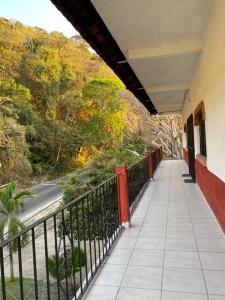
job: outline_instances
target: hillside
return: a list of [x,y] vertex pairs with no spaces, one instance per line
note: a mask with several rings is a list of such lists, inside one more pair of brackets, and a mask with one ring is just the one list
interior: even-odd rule
[[[157,132],[149,114],[142,104],[126,89],[123,84],[106,64],[94,53],[90,50],[88,45],[79,35],[69,39],[57,32],[48,33],[40,28],[33,28],[25,26],[19,22],[15,22],[0,18],[0,184],[11,180],[28,181],[38,178],[57,177],[72,171],[90,162],[104,151],[130,148],[143,150],[146,144],[162,144],[161,140],[156,136]],[[155,117],[155,121],[161,124],[159,117]]]
[[124,90],[124,86],[115,75],[97,55],[89,50],[89,46],[78,36],[69,39],[57,32],[49,34],[42,29],[28,27],[18,22],[14,22],[4,19],[0,19],[0,183],[4,183],[14,179],[22,180],[34,177],[55,176],[67,173],[90,161],[96,154],[111,148],[118,148],[125,143],[130,130],[127,126],[126,119],[130,109],[126,99],[121,98],[119,91]]

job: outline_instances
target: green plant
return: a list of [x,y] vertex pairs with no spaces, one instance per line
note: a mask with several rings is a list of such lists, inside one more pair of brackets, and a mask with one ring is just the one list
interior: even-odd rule
[[[23,190],[15,193],[17,186],[17,182],[11,182],[6,188],[0,191],[0,213],[1,217],[0,226],[0,241],[3,242],[7,238],[11,237],[20,231],[24,230],[26,228],[24,224],[14,215],[23,209],[24,200],[23,202],[24,196],[30,196],[31,192],[27,190]],[[8,245],[9,250],[10,270],[10,276],[12,282],[14,279],[13,256],[13,252],[17,250],[18,245],[16,240],[12,242]],[[21,247],[26,243],[28,236],[26,233],[21,236]],[[3,233],[7,231],[7,235]]]
[[[56,255],[54,255],[48,258],[48,264],[49,272],[53,278],[57,279],[58,276],[59,281],[63,281],[66,277],[70,276],[71,273],[74,269],[74,273],[78,272],[79,268],[84,266],[86,262],[86,259],[85,254],[83,250],[78,248],[79,247],[75,247],[72,249],[67,249],[66,253],[58,257],[58,268],[57,265],[57,260]],[[58,275],[57,277],[57,273],[58,271]],[[66,259],[66,264],[65,262]]]
[[[57,258],[55,254],[48,258],[48,266],[49,272],[54,279],[58,279],[59,280],[59,284],[61,288],[65,295],[66,295],[63,286],[61,282],[65,279],[71,276],[71,274],[78,272],[81,267],[85,266],[86,262],[86,258],[85,254],[83,250],[78,248],[79,247],[75,247],[72,249],[67,249],[65,254],[63,253]],[[76,286],[71,289],[76,290]]]

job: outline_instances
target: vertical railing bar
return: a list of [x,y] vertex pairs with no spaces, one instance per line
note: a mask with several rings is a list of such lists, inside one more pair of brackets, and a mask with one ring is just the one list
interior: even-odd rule
[[36,257],[36,253],[35,236],[35,232],[33,227],[32,230],[32,244],[33,260],[33,266],[34,278],[35,292],[35,296],[36,300],[38,300],[38,291],[37,274],[37,270]]
[[44,227],[44,239],[45,255],[46,271],[46,276],[47,292],[47,296],[48,300],[50,300],[50,286],[49,277],[48,260],[48,249],[47,234],[47,230],[46,221],[45,219],[43,223]]
[[[97,231],[98,241],[97,239],[98,245],[98,251],[99,259],[99,263],[101,263],[101,257],[100,242],[100,238],[99,223],[99,208],[100,210],[99,205],[99,199],[98,194],[96,189],[95,191],[95,198],[98,204],[98,207],[96,212],[97,214]],[[100,201],[100,205],[101,207],[101,203]]]
[[101,186],[99,190],[100,194],[101,207],[101,211],[102,209],[100,216],[101,214],[101,225],[102,241],[102,245],[103,259],[105,256],[105,247],[106,243],[105,232],[105,223],[104,225],[105,214],[104,201],[103,186]]
[[82,201],[81,206],[82,221],[83,237],[84,251],[85,255],[85,259],[86,263],[85,264],[85,272],[86,284],[88,284],[88,277],[87,262],[87,256],[86,241],[86,229],[85,225],[84,212],[84,201]]
[[4,248],[0,247],[0,259],[1,275],[1,282],[2,298],[3,296],[2,300],[6,300],[6,292],[5,279],[4,264],[3,249]]
[[[73,228],[72,211],[72,206],[69,207],[70,221],[70,226],[71,236],[71,240],[72,256],[72,265],[73,281],[74,288],[76,291],[76,279],[74,265],[75,265],[74,248],[74,243],[73,232]],[[75,300],[77,299],[76,293],[75,291],[75,296],[74,294]]]
[[63,239],[63,250],[64,258],[65,274],[66,291],[66,295],[67,299],[69,298],[68,283],[68,270],[67,257],[66,240],[65,234],[66,230],[65,226],[65,220],[64,211],[63,209],[61,213],[62,215],[62,223],[63,231],[62,229]]
[[93,235],[94,239],[94,254],[95,266],[96,268],[97,260],[96,244],[96,229],[95,218],[96,220],[95,215],[94,203],[93,198],[93,190],[91,193],[91,203],[92,215],[93,225],[94,237]]
[[[107,252],[111,247],[111,232],[113,232],[112,228],[113,224],[111,220],[113,220],[111,216],[111,212],[112,214],[110,207],[110,200],[112,196],[111,191],[111,181],[108,181],[107,183],[106,181],[104,193],[106,193],[107,212],[108,217],[106,231],[106,239],[107,247],[106,245]],[[112,205],[114,204],[112,203],[111,203]]]
[[89,202],[89,195],[87,195],[87,217],[86,215],[87,219],[88,233],[89,243],[90,259],[91,276],[91,277],[93,276],[93,272],[92,268],[93,268],[92,256],[92,252],[91,237],[90,222],[90,217]]
[[23,280],[22,263],[21,245],[21,237],[20,235],[17,239],[18,251],[18,260],[19,270],[19,274],[20,290],[20,299],[23,300],[24,298]]
[[56,216],[55,214],[53,218],[54,224],[54,234],[55,246],[55,250],[56,266],[56,275],[57,279],[56,277],[57,283],[57,294],[58,298],[56,299],[60,300],[60,289],[59,272],[59,266],[58,251],[57,234],[57,227]]
[[80,250],[81,252],[80,243],[80,238],[79,221],[79,214],[78,207],[79,203],[80,202],[76,203],[76,213],[77,223],[76,221],[77,226],[77,230],[78,246],[78,260],[79,270],[80,284],[81,294],[83,294],[82,277],[82,269],[81,265]]

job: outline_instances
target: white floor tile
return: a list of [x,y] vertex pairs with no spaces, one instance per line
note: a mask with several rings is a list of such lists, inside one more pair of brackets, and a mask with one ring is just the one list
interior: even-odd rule
[[170,291],[188,292],[191,293],[201,293],[205,294],[206,292],[205,285],[203,277],[202,272],[201,270],[183,269],[169,268],[165,268],[164,270],[163,283],[163,290]]
[[92,285],[90,289],[87,293],[86,297],[83,299],[94,300],[98,300],[102,299],[107,300],[115,300],[118,291],[118,287],[104,286],[100,286]]
[[160,290],[161,288],[162,274],[162,268],[156,267],[152,267],[132,266],[128,266],[123,279],[122,284],[123,287],[139,288]]
[[107,264],[128,264],[128,262],[131,256],[132,250],[132,249],[115,248],[109,256],[107,260],[106,261]]
[[116,245],[116,248],[130,249],[134,248],[137,238],[135,237],[131,237],[121,236],[118,241]]
[[100,285],[115,286],[119,286],[123,277],[126,267],[126,265],[120,265],[104,264],[98,275],[94,281],[94,285]]
[[225,252],[225,240],[223,239],[197,239],[197,244],[199,252],[200,251],[218,252]]
[[148,290],[144,289],[140,289],[128,288],[122,287],[119,291],[118,295],[116,299],[119,300],[160,300],[161,298],[161,292],[159,291]]
[[185,268],[197,269],[201,269],[201,267],[198,254],[197,252],[179,251],[166,251],[165,253],[165,257],[164,266],[166,267]]
[[135,249],[132,255],[129,263],[130,265],[143,266],[161,267],[163,266],[164,252],[163,250],[147,250]]
[[209,295],[209,300],[225,300],[225,296],[211,295]]
[[206,252],[205,252],[201,252],[199,253],[202,266],[203,269],[210,270],[224,270],[225,272],[225,253]]
[[188,293],[172,292],[167,292],[163,291],[162,296],[162,300],[208,300],[208,299],[207,295],[199,294]]
[[220,295],[224,295],[225,297],[225,271],[214,271],[204,270],[204,276],[206,281],[207,289],[209,294]]
[[174,250],[193,251],[197,251],[197,247],[196,244],[195,239],[191,238],[173,238],[167,237],[166,242],[166,247],[165,245],[166,250]]
[[139,237],[137,240],[137,242],[135,248],[138,249],[156,249],[163,250],[164,248],[165,242],[165,238],[161,237]]

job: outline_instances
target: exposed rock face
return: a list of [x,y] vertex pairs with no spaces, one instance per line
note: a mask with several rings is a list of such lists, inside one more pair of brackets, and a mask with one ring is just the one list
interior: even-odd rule
[[180,115],[176,114],[158,115],[152,116],[142,104],[129,91],[122,90],[119,92],[121,98],[128,102],[128,112],[126,122],[129,129],[135,132],[140,130],[143,135],[143,140],[148,144],[153,144],[163,146],[164,156],[168,158],[181,158],[182,148],[182,123]]

